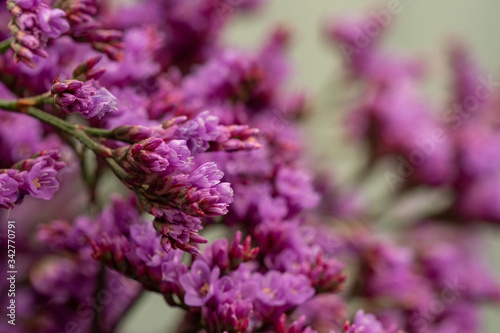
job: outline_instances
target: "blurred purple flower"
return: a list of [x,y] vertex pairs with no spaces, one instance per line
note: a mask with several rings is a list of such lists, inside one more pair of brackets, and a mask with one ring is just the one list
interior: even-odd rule
[[37,14],[40,23],[40,27],[43,32],[48,36],[52,38],[56,38],[69,30],[69,24],[65,17],[66,16],[65,12],[60,9],[52,9],[44,7],[41,7]]
[[203,261],[199,260],[195,260],[191,267],[189,272],[181,276],[180,282],[186,293],[184,297],[185,303],[190,306],[203,306],[213,296],[215,283],[219,277],[220,271],[218,267],[216,267],[211,270],[209,266]]
[[75,112],[80,114],[86,118],[92,118],[97,116],[100,120],[106,113],[111,112],[117,109],[116,99],[106,88],[96,88],[94,81],[90,81],[84,82],[76,80],[65,80],[60,83],[57,79],[52,87],[51,91],[54,96],[54,103],[63,111],[67,113],[71,113]]
[[0,207],[8,209],[11,208],[17,199],[19,183],[13,176],[8,173],[0,173]]

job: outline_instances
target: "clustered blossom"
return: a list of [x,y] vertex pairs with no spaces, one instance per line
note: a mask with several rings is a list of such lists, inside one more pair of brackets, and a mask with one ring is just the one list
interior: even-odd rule
[[133,126],[127,125],[115,127],[113,131],[115,137],[125,141],[135,142],[152,137],[160,138],[165,141],[169,141],[176,138],[185,140],[188,148],[194,156],[208,150],[213,151],[231,151],[250,150],[257,149],[262,147],[258,139],[259,130],[256,128],[251,128],[247,125],[233,125],[225,126],[219,123],[221,119],[207,111],[202,111],[191,119],[186,116],[178,116],[167,120],[160,125],[150,126],[143,126],[139,125]]
[[[349,145],[363,144],[368,154],[360,174],[333,182],[330,170],[323,170],[306,156],[310,149],[299,126],[311,109],[307,93],[286,89],[292,68],[286,54],[294,36],[284,27],[274,28],[256,51],[245,51],[223,44],[223,30],[234,14],[257,7],[262,1],[156,0],[111,5],[93,0],[61,0],[52,7],[40,0],[8,0],[6,15],[0,15],[0,37],[13,38],[14,59],[35,67],[16,66],[10,50],[0,56],[0,102],[7,109],[0,111],[0,203],[1,213],[16,221],[16,253],[19,257],[16,291],[16,332],[90,332],[117,332],[144,289],[161,295],[167,305],[184,310],[178,331],[216,333],[422,333],[480,333],[482,305],[500,305],[500,283],[481,256],[482,233],[477,225],[483,221],[493,227],[500,221],[499,134],[496,124],[497,95],[490,77],[482,76],[481,68],[464,44],[453,42],[450,52],[453,88],[441,115],[419,89],[425,68],[420,60],[387,52],[382,46],[383,29],[375,36],[359,36],[372,20],[368,15],[342,17],[328,24],[327,36],[345,58],[348,84],[335,89],[357,89],[344,95],[357,97],[347,102]],[[377,193],[386,200],[374,201],[365,195],[369,177],[381,171],[391,193]],[[383,233],[375,223],[395,218],[400,224],[394,233]],[[11,324],[1,321],[0,331],[12,331]],[[10,288],[5,278],[0,281],[1,290]],[[2,293],[0,303],[8,306],[9,299]],[[86,118],[66,116],[70,112]]]
[[35,64],[33,60],[34,56],[48,57],[45,47],[50,38],[56,38],[65,33],[69,30],[69,24],[65,18],[66,14],[61,9],[55,8],[51,8],[40,0],[8,0],[7,5],[8,9],[12,15],[12,19],[9,24],[9,28],[11,33],[15,39],[11,44],[16,62],[21,61],[30,67],[34,67]]
[[72,36],[75,40],[88,43],[96,50],[104,53],[110,58],[114,60],[120,60],[124,57],[122,50],[124,47],[122,40],[122,32],[118,30],[106,29],[102,28],[100,23],[95,17],[98,13],[99,5],[97,0],[62,0],[60,4],[61,11],[66,14],[69,24],[69,29],[68,34]]
[[187,165],[190,152],[184,140],[173,140],[166,144],[162,139],[151,137],[150,138],[140,141],[130,146],[125,147],[117,152],[118,156],[123,155],[118,158],[123,160],[121,164],[126,171],[133,174],[148,174],[161,177],[173,172],[168,166],[181,169]]
[[145,210],[155,216],[154,225],[157,230],[164,235],[162,243],[165,250],[180,249],[199,255],[199,249],[191,243],[205,243],[206,239],[199,236],[198,232],[202,229],[200,217],[212,217],[226,214],[228,205],[233,202],[233,191],[229,183],[220,181],[225,174],[218,169],[216,164],[212,162],[203,163],[193,170],[192,165],[193,155],[198,155],[208,150],[233,151],[259,149],[260,145],[256,138],[258,131],[247,126],[220,126],[218,117],[210,115],[208,111],[204,111],[188,121],[185,116],[175,117],[165,122],[160,126],[119,126],[112,131],[115,138],[136,143],[116,149],[115,156],[121,167],[128,173],[126,185],[137,193]]
[[190,165],[189,161],[191,153],[186,144],[186,140],[172,140],[167,143],[159,138],[151,137],[132,145],[119,148],[115,152],[118,163],[128,174],[128,180],[123,180],[127,186],[137,193],[145,210],[157,218],[153,222],[156,229],[164,235],[162,243],[166,251],[179,248],[195,254],[199,254],[197,247],[189,243],[205,243],[206,239],[196,234],[202,229],[200,217],[210,217],[227,214],[227,205],[233,202],[233,191],[228,182],[220,182],[224,173],[218,169],[215,163],[209,162],[201,165],[190,173]]
[[0,174],[1,189],[0,206],[3,208],[9,208],[17,201],[18,197],[17,192],[18,192],[19,184],[14,177],[7,172]]
[[46,200],[50,200],[59,188],[59,183],[56,178],[57,172],[66,166],[64,162],[59,161],[59,153],[54,150],[49,151],[43,151],[33,156],[29,159],[21,161],[13,165],[11,169],[4,169],[0,170],[0,182],[2,185],[0,189],[0,207],[5,208],[12,208],[14,204],[20,204],[26,195]]
[[102,87],[98,88],[93,81],[84,82],[76,80],[65,80],[61,82],[56,78],[51,90],[51,92],[54,96],[54,102],[64,113],[78,113],[87,118],[91,118],[96,117],[101,118],[107,113],[117,109],[116,104],[116,99],[106,88]]
[[189,174],[179,174],[168,178],[162,179],[155,183],[150,184],[146,190],[141,191],[141,195],[147,200],[144,204],[148,212],[155,216],[155,228],[165,236],[163,246],[166,251],[171,248],[180,248],[198,254],[198,250],[188,243],[206,243],[205,239],[197,234],[201,227],[200,217],[211,217],[226,214],[228,205],[233,201],[233,191],[229,183],[219,181],[223,175],[214,163],[205,163]]
[[278,318],[286,311],[314,296],[314,291],[305,276],[299,274],[283,273],[273,270],[265,274],[258,273],[254,264],[258,249],[250,247],[251,237],[241,244],[241,233],[229,244],[226,239],[220,239],[211,245],[188,267],[181,259],[183,252],[176,250],[165,253],[161,248],[161,237],[147,221],[142,220],[134,209],[135,200],[125,200],[114,198],[111,206],[103,211],[94,222],[82,217],[76,220],[73,228],[65,221],[56,221],[43,227],[39,232],[39,239],[73,251],[84,251],[91,248],[94,257],[111,267],[141,282],[145,288],[163,293],[172,305],[176,304],[174,294],[186,305],[193,307],[193,311],[201,311],[201,306],[207,314],[207,325],[212,331],[221,325],[229,330],[239,329],[243,331],[272,322],[271,316]]

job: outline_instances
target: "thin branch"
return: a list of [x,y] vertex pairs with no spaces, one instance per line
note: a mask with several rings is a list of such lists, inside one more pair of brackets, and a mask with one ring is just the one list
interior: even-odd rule
[[113,131],[109,130],[96,128],[85,126],[81,126],[81,128],[87,135],[98,138],[106,138],[113,139],[117,140],[114,135]]
[[14,39],[13,37],[11,38],[9,38],[1,42],[0,43],[0,54],[2,54],[6,52],[7,50],[11,48],[11,44]]
[[32,106],[26,107],[26,101],[29,99],[22,99],[11,101],[4,100],[0,100],[0,109],[2,109],[27,114],[51,126],[71,135],[84,144],[89,149],[96,153],[98,155],[104,157],[112,157],[113,155],[111,149],[98,143],[90,138],[81,127],[70,123],[43,111]]

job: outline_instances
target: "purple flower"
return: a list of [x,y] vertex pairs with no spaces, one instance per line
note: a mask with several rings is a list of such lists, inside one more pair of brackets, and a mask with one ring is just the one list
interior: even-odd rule
[[236,300],[235,302],[227,303],[223,303],[219,304],[217,313],[220,318],[216,318],[222,321],[226,328],[228,332],[230,331],[243,332],[247,332],[252,316],[253,305],[249,302],[242,300]]
[[181,294],[180,290],[181,288],[180,283],[180,279],[183,274],[187,273],[188,268],[185,264],[181,262],[183,253],[185,252],[180,251],[174,251],[169,252],[167,256],[168,260],[164,259],[161,267],[162,275],[162,280],[166,281],[175,285],[175,288],[178,288],[178,294]]
[[309,209],[315,207],[319,201],[319,195],[314,190],[312,186],[312,180],[309,174],[297,169],[283,168],[278,171],[276,179],[276,186],[279,193],[290,200],[292,204],[303,209]]
[[195,190],[195,186],[191,192],[186,195],[186,203],[190,206],[184,206],[186,213],[195,216],[217,216],[226,214],[228,205],[233,202],[233,191],[229,183],[221,183],[209,188],[202,188]]
[[57,150],[52,149],[50,150],[46,150],[39,152],[35,154],[30,158],[25,160],[20,161],[11,167],[23,171],[29,171],[34,165],[38,163],[42,163],[44,167],[52,168],[56,171],[60,170],[66,166],[65,162],[60,161],[60,156]]
[[51,9],[46,7],[42,7],[38,12],[38,17],[41,29],[44,33],[50,37],[54,38],[58,37],[69,30],[69,24],[65,17],[66,16],[65,12],[60,9]]
[[229,250],[228,257],[229,255],[230,264],[232,269],[236,269],[242,262],[246,262],[252,260],[254,260],[259,252],[259,247],[252,247],[251,245],[252,239],[250,235],[247,236],[243,244],[241,244],[242,235],[241,231],[237,231],[235,237],[231,243]]
[[[486,95],[478,95],[479,88],[486,88],[481,79],[484,72],[466,46],[458,42],[454,42],[449,49],[450,64],[452,68],[453,80],[454,106],[462,107],[466,113],[472,118],[469,121],[479,118],[484,115],[485,108],[494,96],[492,91],[487,92]],[[474,107],[470,107],[470,101],[471,99],[478,103]]]
[[315,290],[311,287],[309,279],[303,275],[296,275],[285,273],[282,278],[285,280],[284,285],[285,297],[288,304],[298,305],[303,303],[310,299],[315,294]]
[[156,75],[160,72],[160,65],[155,60],[155,53],[161,45],[162,41],[161,33],[157,33],[151,26],[146,27],[133,27],[126,30],[123,36],[124,47],[123,52],[124,56],[122,61],[118,62],[117,61],[105,60],[106,74],[102,79],[103,85],[108,86],[116,84],[121,85],[128,83],[137,82],[147,79]]
[[204,261],[211,267],[217,266],[223,271],[230,267],[230,262],[228,250],[228,241],[226,238],[222,238],[215,241],[213,243],[206,247],[202,255],[199,259]]
[[[288,326],[287,323],[287,318],[286,314],[282,314],[279,319],[279,321],[275,323],[275,332],[292,333],[319,333],[310,327],[305,325],[306,320],[305,316],[302,316]],[[363,332],[358,332],[361,333]]]
[[[353,324],[346,323],[344,327],[343,332],[348,333],[391,333],[385,330],[380,322],[376,318],[373,314],[365,314],[364,310],[359,310],[356,314]],[[332,332],[335,333],[335,331]]]
[[179,169],[183,169],[187,164],[187,160],[190,154],[184,140],[173,140],[168,143],[164,143],[162,139],[152,137],[141,141],[131,146],[122,148],[117,151],[117,156],[121,155],[122,165],[127,171],[149,174],[155,174],[158,176],[163,176]]
[[344,323],[347,316],[347,305],[343,298],[340,295],[328,293],[329,294],[318,294],[308,301],[298,306],[296,312],[296,316],[305,316],[309,325],[317,329],[324,327],[326,328],[341,327]]
[[124,46],[122,42],[122,31],[106,29],[101,28],[101,22],[96,21],[95,17],[98,13],[99,5],[97,0],[67,0],[58,5],[66,14],[71,28],[68,33],[71,36],[76,40],[89,43],[95,51],[106,53],[111,60],[123,60],[123,51]]
[[436,290],[449,290],[451,285],[459,285],[461,290],[455,292],[462,294],[461,298],[465,298],[477,300],[496,301],[500,300],[500,286],[489,266],[479,254],[482,247],[483,238],[479,233],[475,233],[471,230],[464,230],[440,226],[436,221],[427,221],[411,229],[407,237],[414,245],[419,261],[419,267],[423,275],[434,285]]
[[354,319],[353,326],[356,326],[358,330],[363,330],[363,332],[368,333],[384,333],[384,330],[381,324],[377,320],[375,316],[371,314],[365,314],[364,310],[359,310],[356,314],[355,318]]
[[381,242],[373,244],[365,250],[366,262],[363,263],[363,269],[366,269],[363,279],[363,286],[364,292],[369,297],[379,297],[390,298],[398,303],[416,307],[427,304],[432,301],[432,292],[431,287],[425,279],[414,272],[414,259],[415,254],[408,248],[396,246],[388,242]]
[[[44,262],[40,262],[32,268],[30,279],[35,290],[42,295],[50,297],[53,302],[66,302],[70,301],[72,294],[82,293],[83,295],[87,294],[80,288],[76,288],[76,282],[82,283],[84,287],[91,287],[84,283],[84,279],[90,275],[88,271],[82,270],[80,265],[82,263],[70,258],[65,258],[61,256],[60,258],[54,256],[45,258]],[[93,262],[83,262],[86,264],[93,264]],[[86,267],[91,270],[95,267]]]
[[20,186],[20,190],[24,191],[28,193],[33,197],[42,199],[46,200],[50,200],[54,194],[59,188],[59,183],[56,179],[56,170],[50,167],[44,166],[44,163],[41,162],[34,164],[30,170],[19,173],[19,177],[23,180]]
[[202,98],[208,101],[213,100],[225,100],[233,97],[238,97],[238,90],[243,88],[245,81],[251,82],[257,74],[255,60],[242,52],[237,51],[233,49],[228,49],[218,53],[210,60],[187,77],[183,82],[183,89],[186,93],[187,99],[196,98]]
[[261,66],[264,77],[262,84],[268,89],[272,91],[279,87],[290,75],[291,71],[291,67],[286,53],[287,51],[287,47],[290,43],[291,32],[282,26],[280,26],[273,31],[264,45],[264,47],[260,50],[259,59],[259,65]]
[[40,152],[25,160],[22,160],[13,165],[11,169],[0,170],[0,207],[9,208],[15,203],[20,204],[24,196],[28,194],[36,198],[47,200],[51,199],[53,195],[59,188],[59,183],[55,178],[58,170],[62,169],[65,165],[64,162],[59,161],[59,153],[55,150],[48,150]]
[[226,303],[232,303],[238,299],[239,291],[240,286],[234,279],[228,276],[224,276],[215,282],[214,289],[214,295],[216,299],[219,304]]
[[216,267],[211,270],[209,266],[203,261],[199,260],[195,260],[189,272],[181,276],[180,282],[186,293],[185,292],[184,300],[187,305],[192,306],[204,306],[213,295],[214,289],[214,284],[218,279],[220,272],[219,268]]
[[259,282],[259,289],[256,296],[262,302],[267,305],[272,306],[282,306],[286,304],[287,300],[285,286],[285,280],[282,274],[278,272],[273,270],[268,272],[264,275],[256,273],[253,277]]
[[190,184],[199,188],[209,188],[218,184],[223,177],[224,173],[218,169],[216,163],[205,163],[199,167],[189,175],[188,180]]
[[[120,104],[120,112],[116,113],[108,120],[107,127],[111,124],[124,125],[114,129],[116,137],[128,141],[137,141],[151,137],[161,138],[166,142],[176,139],[184,139],[193,156],[208,151],[228,151],[251,150],[263,147],[257,140],[259,130],[245,125],[219,125],[219,118],[206,111],[201,112],[192,119],[188,120],[186,116],[173,117],[163,122],[159,125],[150,120],[147,113],[151,108],[143,96],[139,96],[128,89],[120,91],[123,97],[119,96]],[[132,123],[139,124],[134,126],[123,126]],[[127,101],[130,105],[122,107]],[[152,98],[161,100],[161,96]]]
[[212,161],[202,165],[190,174],[180,174],[159,179],[149,185],[144,194],[151,202],[145,202],[148,210],[154,215],[158,217],[163,217],[162,209],[167,209],[176,208],[185,213],[192,216],[214,216],[226,214],[228,205],[233,201],[233,192],[229,183],[220,183],[223,174]]
[[17,193],[19,184],[17,180],[8,173],[0,173],[0,207],[5,208],[11,208],[17,199]]
[[8,0],[7,7],[11,14],[13,19],[9,25],[10,30],[15,39],[10,46],[14,52],[14,59],[16,62],[21,61],[33,69],[35,66],[34,56],[49,57],[44,48],[47,44],[49,38],[56,38],[63,34],[69,30],[69,24],[65,18],[66,14],[60,9],[52,9],[40,1],[36,0],[24,0],[20,1]]
[[[151,100],[149,98],[146,94],[140,93],[135,88],[129,87],[118,88],[114,86],[109,90],[117,99],[117,109],[106,114],[102,119],[104,126],[109,129],[115,129],[117,133],[121,132],[122,138],[127,141],[132,142],[137,142],[153,136],[163,138],[152,134],[153,131],[147,131],[151,128],[145,126],[149,126],[161,129],[161,126],[149,119],[148,110],[148,106]],[[128,128],[132,127],[141,133],[140,134],[134,133],[133,137],[127,136],[124,132],[124,127]],[[123,127],[117,129],[118,125]],[[125,126],[133,124],[135,126]],[[99,82],[103,82],[102,78]]]
[[106,114],[117,110],[117,106],[116,97],[112,94],[105,88],[101,87],[91,97],[93,103],[93,107],[87,112],[86,118],[89,118],[97,116],[100,119]]
[[496,224],[500,223],[500,176],[495,174],[488,177],[483,177],[475,179],[461,190],[458,195],[454,204],[454,211],[458,213],[460,217],[469,220],[485,220],[490,221]]
[[190,196],[188,196],[187,200],[194,203],[191,206],[192,210],[187,210],[187,212],[193,212],[194,214],[198,214],[202,216],[218,216],[227,214],[228,210],[227,207],[233,200],[233,191],[229,183],[221,183],[211,188],[201,189],[195,192]]
[[[163,248],[167,253],[172,249],[180,249],[194,255],[199,255],[200,253],[199,249],[194,244],[201,244],[209,242],[197,233],[201,228],[201,223],[200,218],[189,216],[175,209],[169,210],[163,210],[161,211],[160,217],[157,217],[153,222],[155,229],[163,235],[161,242]],[[171,219],[168,217],[174,217]]]
[[[387,329],[383,327],[380,321],[372,314],[366,314],[363,310],[359,310],[356,314],[353,323],[346,322],[341,332],[348,333],[401,333],[402,331],[397,329],[394,325]],[[337,331],[332,330],[331,333],[335,333]]]
[[133,242],[137,245],[136,253],[139,258],[144,261],[147,266],[159,266],[162,262],[163,251],[157,251],[160,250],[160,236],[156,230],[153,227],[151,223],[144,223],[140,224],[135,224],[130,227],[130,237]]
[[[410,169],[410,180],[419,184],[425,184],[435,186],[449,182],[454,178],[453,159],[455,158],[452,143],[447,138],[448,133],[440,127],[431,110],[421,95],[415,82],[408,80],[395,80],[382,85],[377,85],[370,89],[366,99],[354,112],[353,123],[356,128],[356,134],[371,142],[371,155],[373,159],[390,154],[397,156],[399,164]],[[420,151],[424,152],[422,157],[413,157]],[[394,182],[389,181],[390,189],[395,189]],[[406,112],[401,112],[402,108]],[[435,139],[436,135],[440,139]]]
[[485,177],[495,177],[497,167],[500,163],[500,153],[495,148],[500,142],[500,134],[498,130],[482,123],[475,123],[460,129],[456,134],[455,138],[457,146],[458,159],[460,170],[460,176],[459,183],[466,183],[470,182],[471,178],[478,179]]
[[220,135],[220,131],[218,128],[219,121],[218,117],[211,115],[208,111],[204,111],[178,128],[174,135],[177,137],[186,140],[188,147],[193,154],[194,155],[204,152],[209,148],[209,141],[215,141]]
[[84,82],[76,80],[67,80],[60,82],[57,79],[51,90],[54,97],[54,103],[63,111],[67,113],[79,113],[86,118],[92,118],[97,116],[101,118],[107,113],[116,110],[117,108],[116,98],[105,88],[96,88],[93,81]]
[[16,2],[21,8],[29,10],[29,9],[33,9],[35,7],[39,6],[39,5],[41,2],[41,0],[16,0]]
[[96,14],[98,9],[97,6],[97,1],[93,0],[72,0],[68,1],[65,1],[60,4],[60,8],[61,8],[67,13],[68,19],[71,24],[71,33],[78,33],[82,34],[91,30],[98,27],[99,23],[92,16]]
[[[38,27],[38,20],[37,16],[33,13],[29,12],[26,12],[22,14],[17,18],[17,25],[23,30],[30,30]],[[37,37],[38,45],[42,44],[41,43],[41,42]]]

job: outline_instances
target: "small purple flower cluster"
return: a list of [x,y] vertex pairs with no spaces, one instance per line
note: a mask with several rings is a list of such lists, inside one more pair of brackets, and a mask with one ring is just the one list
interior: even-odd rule
[[[208,242],[197,233],[202,229],[200,217],[210,217],[227,214],[227,205],[233,202],[233,192],[229,183],[221,181],[223,174],[213,162],[207,162],[192,170],[191,156],[192,152],[188,147],[186,140],[167,140],[156,137],[150,137],[131,145],[122,147],[115,150],[115,157],[121,167],[127,174],[127,179],[122,179],[127,186],[137,193],[145,210],[156,217],[153,223],[156,229],[163,235],[162,246],[167,251],[178,248],[194,254],[199,254],[199,250],[194,244]],[[208,129],[204,126],[198,126],[202,133]],[[135,132],[134,128],[130,129]]]
[[57,8],[53,9],[39,0],[8,0],[7,7],[12,15],[12,19],[9,25],[9,30],[15,38],[11,45],[14,52],[15,61],[22,61],[30,67],[34,67],[33,56],[48,57],[48,54],[44,49],[49,38],[56,38],[69,31],[69,25],[65,18],[66,14],[62,10]]
[[56,179],[57,172],[66,166],[64,162],[59,161],[59,153],[54,150],[49,151],[44,151],[40,152],[28,159],[20,161],[14,165],[9,169],[0,169],[0,207],[5,208],[12,208],[14,204],[20,204],[26,195],[46,200],[50,200],[59,187],[59,183]]
[[[440,119],[417,88],[424,70],[421,62],[383,51],[380,35],[358,45],[368,16],[348,17],[329,26],[328,35],[347,58],[348,78],[358,97],[348,105],[350,133],[369,148],[366,163],[355,183],[331,181],[329,173],[312,163],[298,123],[308,115],[310,102],[304,93],[287,90],[291,67],[286,54],[293,35],[281,26],[272,31],[257,51],[242,51],[223,44],[221,36],[233,13],[255,8],[261,1],[157,0],[109,5],[92,0],[61,0],[52,7],[40,0],[7,0],[8,20],[0,30],[0,37],[13,36],[14,58],[35,68],[30,69],[14,64],[11,49],[0,55],[0,207],[16,224],[19,282],[16,291],[16,332],[117,332],[144,289],[162,295],[169,306],[185,310],[178,332],[275,333],[480,333],[481,305],[500,305],[500,284],[481,256],[482,233],[476,226],[480,220],[496,226],[500,220],[498,168],[496,109],[498,97],[465,47],[455,42],[450,53],[454,84],[450,110]],[[364,196],[370,176],[389,161],[396,166],[382,174],[392,192],[386,196],[387,207]],[[368,222],[391,222],[394,217],[407,223],[392,234],[384,233]],[[436,206],[435,196],[452,194]],[[413,198],[424,191],[429,195],[419,201]],[[225,232],[224,236],[213,240],[212,232]],[[2,320],[0,332],[12,328]],[[0,303],[3,307],[9,300],[2,293]],[[108,56],[96,69],[104,51]],[[0,288],[8,287],[4,278]]]
[[61,82],[56,78],[51,90],[51,92],[54,96],[54,102],[64,113],[78,113],[87,118],[97,117],[100,119],[107,113],[117,110],[116,98],[107,89],[102,87],[98,88],[96,83],[93,80],[85,82],[74,80],[65,80]]
[[170,304],[176,306],[184,305],[192,307],[192,315],[202,316],[210,330],[215,330],[219,327],[229,331],[246,331],[267,325],[271,325],[286,312],[314,296],[315,290],[306,276],[299,273],[270,270],[264,274],[257,271],[258,263],[254,260],[258,257],[259,249],[251,246],[252,240],[249,235],[242,244],[242,235],[240,231],[229,245],[227,239],[219,239],[205,249],[203,253],[188,266],[181,260],[183,251],[173,250],[166,253],[162,250],[161,238],[149,222],[142,220],[136,210],[136,200],[113,199],[112,207],[106,208],[94,222],[82,217],[76,220],[73,227],[63,221],[56,221],[41,228],[38,239],[74,251],[85,252],[92,248],[93,256],[107,265],[139,281],[147,289],[162,293]]
[[124,46],[122,40],[122,32],[117,30],[103,29],[101,23],[95,19],[99,11],[99,4],[97,0],[62,0],[59,5],[61,9],[66,15],[68,20],[69,26],[68,34],[72,36],[75,40],[88,43],[97,51],[105,53],[111,59],[120,61],[123,57],[123,51]]

